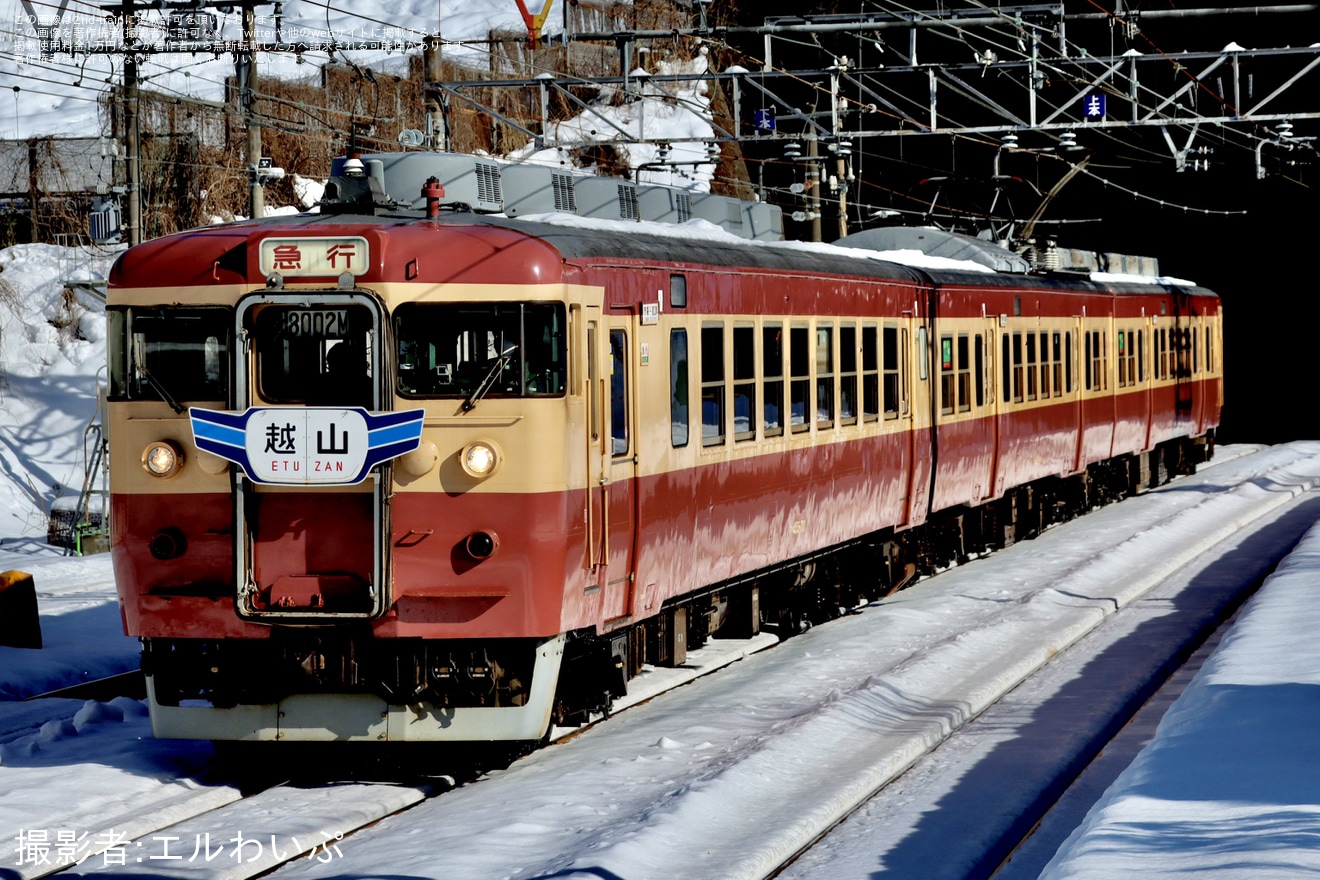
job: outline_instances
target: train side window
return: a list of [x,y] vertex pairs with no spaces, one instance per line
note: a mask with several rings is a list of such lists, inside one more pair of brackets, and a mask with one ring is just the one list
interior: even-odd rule
[[1137,382],[1145,382],[1147,377],[1144,340],[1145,338],[1145,329],[1136,331],[1136,348]]
[[940,341],[940,414],[948,415],[954,413],[956,375],[952,336],[941,336]]
[[876,325],[862,325],[862,412],[864,421],[878,421],[880,410],[879,360],[877,348],[879,339]]
[[971,410],[971,364],[969,354],[969,337],[965,335],[960,335],[957,340],[957,360],[958,408],[959,412],[966,412]]
[[670,274],[670,306],[673,308],[685,308],[687,304],[687,293],[686,276],[679,274]]
[[626,455],[629,449],[627,380],[628,366],[627,338],[623,330],[611,330],[610,335],[610,356],[611,360],[610,379],[611,425],[612,451],[614,456]]
[[980,334],[976,334],[974,338],[974,366],[975,404],[978,408],[983,406],[985,402],[985,372],[984,337]]
[[1107,335],[1099,331],[1091,331],[1089,337],[1089,375],[1088,387],[1092,390],[1107,391]]
[[1199,372],[1199,360],[1198,356],[1199,352],[1198,339],[1199,338],[1194,329],[1188,331],[1192,344],[1192,370],[1193,374]]
[[1065,386],[1067,393],[1071,394],[1073,390],[1073,332],[1069,331],[1065,336]]
[[733,414],[735,438],[739,441],[754,439],[756,435],[756,416],[757,412],[755,376],[756,372],[755,327],[751,325],[733,327]]
[[[901,415],[907,418],[910,414],[910,365],[905,356],[899,359],[900,387],[900,403]],[[909,332],[905,327],[901,332],[901,346],[900,351],[905,355],[909,350]]]
[[1086,391],[1092,390],[1093,386],[1092,333],[1088,331],[1083,331],[1084,340],[1085,384]]
[[798,432],[809,430],[808,410],[810,402],[810,341],[809,328],[804,324],[796,324],[791,327],[789,352],[790,370],[790,407],[792,431]]
[[1061,333],[1055,332],[1052,335],[1052,360],[1051,358],[1053,392],[1054,396],[1062,396],[1064,389],[1062,378],[1062,357]]
[[689,384],[688,341],[686,329],[671,329],[670,338],[671,431],[671,441],[674,448],[687,447],[689,440]]
[[1050,359],[1049,336],[1047,332],[1041,331],[1039,335],[1039,370],[1040,376],[1039,385],[1041,398],[1046,399],[1051,396],[1050,383]]
[[1026,358],[1026,400],[1035,400],[1037,396],[1037,387],[1036,382],[1037,372],[1036,368],[1037,358],[1035,333],[1027,333],[1025,338]]
[[1206,371],[1212,373],[1215,371],[1213,341],[1212,328],[1208,324],[1205,329],[1205,351]]
[[816,420],[818,429],[823,430],[833,428],[835,407],[834,392],[834,368],[835,364],[833,347],[834,335],[832,324],[824,323],[817,326],[815,343],[816,387]]
[[857,424],[857,333],[855,324],[840,324],[839,333],[839,411],[841,423],[846,425]]
[[777,323],[768,323],[762,326],[763,426],[764,436],[778,436],[783,434],[783,415],[784,393],[783,370],[783,334],[782,325]]
[[1000,399],[1006,403],[1013,399],[1012,390],[1011,334],[1005,333],[1001,335],[1001,371],[1002,377]]
[[1117,371],[1118,387],[1122,388],[1128,386],[1128,369],[1127,354],[1131,344],[1126,340],[1127,333],[1120,329],[1117,334]]
[[722,445],[725,441],[725,375],[724,352],[724,329],[722,324],[703,324],[701,332],[702,431],[703,446]]
[[930,360],[928,331],[926,326],[922,325],[917,328],[918,373],[920,380],[924,381],[928,379],[928,371]]
[[900,412],[900,361],[899,354],[900,350],[898,338],[899,332],[897,327],[888,325],[883,328],[882,360],[883,368],[883,410],[885,419],[893,419],[898,417]]
[[1024,399],[1023,364],[1023,344],[1022,333],[1016,331],[1013,335],[1013,377],[1012,398],[1014,402],[1022,403]]

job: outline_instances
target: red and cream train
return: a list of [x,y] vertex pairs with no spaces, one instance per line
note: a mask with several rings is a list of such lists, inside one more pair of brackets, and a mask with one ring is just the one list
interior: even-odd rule
[[859,251],[667,236],[386,206],[345,182],[321,213],[230,224],[161,238],[127,250],[114,267],[108,291],[112,554],[127,634],[140,638],[156,735],[219,740],[538,741],[551,725],[607,708],[644,662],[674,664],[711,633],[793,629],[983,548],[1002,546],[1105,499],[1151,486],[1211,455],[1222,398],[1220,299],[1198,286],[904,267]]

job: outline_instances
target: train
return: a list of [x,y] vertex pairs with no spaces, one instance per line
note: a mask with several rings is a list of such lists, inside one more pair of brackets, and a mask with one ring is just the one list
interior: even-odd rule
[[[788,636],[982,552],[1004,547],[1105,502],[1150,489],[1212,457],[1223,399],[1222,304],[1210,289],[1152,274],[1041,266],[996,243],[931,229],[868,230],[827,245],[734,237],[705,223],[585,222],[567,215],[494,213],[448,203],[438,178],[394,196],[349,161],[330,180],[318,212],[228,223],[161,237],[125,250],[111,269],[107,293],[110,546],[125,633],[139,639],[154,735],[228,742],[464,742],[530,744],[609,710],[645,665],[678,666],[710,637]],[[960,258],[894,262],[895,251],[925,246]]]

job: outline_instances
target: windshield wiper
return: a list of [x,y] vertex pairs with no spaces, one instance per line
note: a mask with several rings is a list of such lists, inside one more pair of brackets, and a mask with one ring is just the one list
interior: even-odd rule
[[134,350],[133,361],[133,367],[140,377],[144,378],[152,388],[172,409],[177,414],[185,413],[185,408],[176,401],[163,385],[146,366],[144,361],[139,360],[138,353]]
[[511,342],[496,359],[491,369],[463,403],[462,408],[464,412],[471,411],[492,387],[497,377],[507,365],[519,346]]

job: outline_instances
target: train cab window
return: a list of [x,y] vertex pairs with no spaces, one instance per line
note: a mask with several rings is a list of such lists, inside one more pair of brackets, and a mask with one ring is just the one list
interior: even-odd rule
[[563,396],[567,386],[566,317],[562,303],[410,303],[399,306],[393,314],[398,366],[398,392],[413,397],[468,398],[484,386],[483,398]]
[[756,385],[755,326],[748,325],[733,327],[733,412],[735,439],[739,441],[754,439],[756,435]]
[[722,324],[704,324],[701,331],[702,438],[703,446],[722,445],[725,441],[725,376],[724,353],[724,329]]
[[841,423],[846,425],[857,424],[857,333],[855,324],[841,324],[839,330],[839,411]]
[[614,456],[626,455],[629,449],[628,421],[627,375],[629,366],[626,333],[622,330],[610,330],[610,391],[612,451]]
[[862,413],[863,421],[878,421],[880,410],[880,385],[879,380],[878,329],[875,324],[862,326]]
[[804,324],[794,324],[790,330],[789,360],[790,364],[790,421],[793,433],[809,430],[808,411],[810,400],[810,366],[811,360],[809,328]]
[[778,436],[783,434],[784,383],[783,342],[783,334],[782,325],[775,323],[765,323],[762,328],[762,362],[763,436]]
[[674,448],[687,446],[689,438],[689,389],[688,342],[686,329],[672,329],[670,335],[670,380],[671,402],[671,441]]
[[673,308],[685,308],[687,304],[687,293],[686,276],[679,274],[672,274],[670,277],[670,306]]
[[162,400],[178,405],[188,401],[226,401],[229,395],[234,314],[231,308],[132,307],[107,309],[108,393],[113,399]]
[[899,331],[897,327],[888,325],[883,328],[882,358],[883,370],[883,410],[885,419],[893,419],[899,417],[901,404],[900,389],[900,356]]
[[831,324],[818,324],[816,331],[815,360],[816,364],[816,421],[818,429],[825,430],[833,427],[835,407],[834,392],[834,375],[833,328]]

